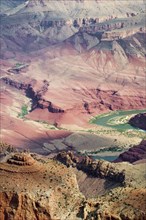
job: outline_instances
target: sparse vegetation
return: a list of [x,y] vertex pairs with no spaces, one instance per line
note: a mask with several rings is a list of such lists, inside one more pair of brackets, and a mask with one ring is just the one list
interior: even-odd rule
[[21,113],[18,114],[19,119],[20,118],[24,118],[28,113],[28,106],[26,104],[22,106],[21,109]]
[[0,142],[0,153],[7,151],[7,152],[12,153],[10,152],[15,152],[16,150],[16,148],[12,145],[4,142]]
[[98,115],[90,120],[89,123],[91,123],[106,127],[117,130],[118,131],[121,133],[133,130],[134,131],[136,130],[128,123],[130,118],[134,115],[138,113],[142,113],[145,112],[145,108],[144,110],[136,110],[118,111],[114,111],[104,114]]
[[98,150],[94,151],[87,151],[89,152],[85,151],[84,153],[88,155],[89,154],[95,154],[103,152],[108,152],[106,151],[113,152],[122,152],[123,150],[123,148],[117,146],[113,146],[113,147],[106,148],[102,148]]
[[17,68],[21,67],[21,66],[25,64],[22,63],[16,63],[14,67]]

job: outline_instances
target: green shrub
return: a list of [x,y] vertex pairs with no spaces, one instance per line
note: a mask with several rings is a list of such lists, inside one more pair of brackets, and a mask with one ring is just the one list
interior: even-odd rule
[[28,106],[27,105],[23,105],[21,108],[21,113],[18,114],[18,117],[23,118],[25,117],[26,114],[27,116],[28,112]]

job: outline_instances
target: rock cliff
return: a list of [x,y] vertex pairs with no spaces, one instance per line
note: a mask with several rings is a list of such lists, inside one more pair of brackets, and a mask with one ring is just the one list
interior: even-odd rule
[[0,183],[0,219],[4,220],[7,219],[29,219],[27,220],[36,219],[42,220],[65,219],[75,219],[79,208],[79,204],[83,201],[84,197],[80,192],[78,186],[76,179],[75,174],[69,170],[64,166],[52,160],[42,160],[38,161],[30,155],[26,153],[17,153],[15,154],[11,154],[7,157],[5,162],[0,163],[1,182]]
[[114,161],[116,162],[129,161],[127,162],[133,163],[139,160],[143,160],[146,159],[146,140],[143,140],[140,144],[131,148],[127,151],[119,155],[119,157]]
[[87,156],[82,158],[82,159],[78,157],[74,156],[75,155],[71,152],[67,153],[66,152],[62,152],[58,154],[56,158],[63,163],[69,167],[70,166],[77,167],[77,169],[82,170],[88,174],[96,177],[105,178],[118,182],[123,183],[124,185],[125,175],[124,171],[125,170],[121,171],[115,168],[115,165],[105,161],[94,161]]
[[146,113],[142,113],[137,115],[136,115],[129,120],[129,124],[130,124],[135,127],[145,130],[146,130]]
[[54,105],[49,101],[44,99],[43,96],[48,90],[49,83],[45,80],[43,82],[41,87],[35,91],[36,90],[32,87],[35,87],[36,82],[33,81],[33,84],[30,79],[30,83],[26,82],[28,83],[23,82],[22,78],[21,81],[21,82],[16,79],[12,77],[5,77],[1,79],[6,83],[6,84],[11,86],[21,91],[25,92],[26,96],[32,100],[32,104],[31,111],[35,109],[35,108],[39,108],[43,109],[47,108],[49,112],[56,113],[60,113],[65,111]]
[[[10,219],[14,220],[21,219],[26,219],[51,220],[58,219],[63,220],[67,219],[72,220],[78,220],[97,219],[106,220],[110,219],[115,220],[126,220],[124,219],[132,220],[136,219],[138,220],[145,219],[146,215],[145,208],[145,199],[146,191],[142,186],[141,182],[137,183],[137,185],[128,187],[124,187],[117,185],[112,189],[101,196],[95,196],[89,199],[84,197],[84,196],[79,190],[78,184],[82,184],[81,182],[77,182],[76,176],[74,172],[74,168],[68,168],[54,160],[41,157],[37,154],[21,153],[9,153],[4,157],[0,164],[0,173],[1,177],[0,186],[0,220]],[[100,171],[102,166],[102,179],[106,175],[107,171],[111,170],[111,166],[115,165],[106,164],[102,161],[100,161],[101,165],[99,169]],[[63,156],[61,158],[72,158],[72,163],[78,163],[82,160],[79,156],[78,160],[70,151],[65,157],[65,153],[61,153],[58,157]],[[130,165],[135,167],[135,181],[143,177],[139,176],[140,170],[144,170],[144,166],[134,165]],[[91,166],[91,161],[86,159],[86,163],[84,163],[86,168]],[[125,168],[127,172],[129,168],[126,164]],[[90,168],[89,176],[93,175]],[[68,161],[68,165],[73,165],[69,160]],[[88,185],[89,191],[90,189],[90,185]],[[130,173],[133,168],[131,167]],[[115,171],[112,173],[115,175]]]

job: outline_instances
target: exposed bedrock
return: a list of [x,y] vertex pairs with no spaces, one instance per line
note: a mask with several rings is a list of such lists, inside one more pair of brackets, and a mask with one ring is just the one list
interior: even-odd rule
[[[145,189],[137,190],[138,189],[133,190],[132,188],[128,188],[122,189],[123,188],[119,188],[114,190],[106,196],[104,198],[104,202],[97,201],[94,199],[89,199],[83,203],[82,208],[81,206],[80,211],[82,215],[82,219],[86,220],[89,219],[110,220],[132,220],[136,219],[137,220],[141,220],[146,218],[145,207],[145,197],[146,193]],[[138,201],[136,199],[137,197],[143,202],[139,205],[138,206]],[[140,207],[134,211],[136,206]],[[108,196],[111,195],[113,196]]]
[[[83,158],[75,156],[72,152],[61,152],[62,156],[72,167],[72,163],[84,165],[88,171],[87,178],[92,177],[94,168],[98,166],[98,171],[103,174],[98,178],[108,178],[109,172],[114,178],[119,173],[125,173],[125,184],[128,180],[132,185],[135,180],[135,186],[131,186],[123,185],[126,187],[120,187],[119,181],[123,184],[121,177],[116,179],[115,186],[109,191],[104,194],[104,196],[95,196],[92,198],[87,198],[80,192],[79,187],[80,184],[87,188],[82,181],[79,183],[74,172],[75,168],[68,168],[55,160],[42,157],[35,154],[21,153],[15,153],[7,154],[4,161],[0,163],[0,174],[1,178],[0,185],[0,219],[4,220],[9,219],[16,220],[21,218],[30,220],[35,219],[42,220],[51,220],[58,219],[62,220],[66,219],[71,220],[75,219],[82,220],[92,219],[113,220],[138,220],[145,219],[146,215],[145,208],[145,200],[146,190],[142,187],[144,183],[145,170],[145,166],[133,165],[127,163],[113,164],[98,160],[95,167],[93,161],[88,157]],[[88,184],[89,191],[92,186]],[[131,172],[134,179],[131,179]],[[125,167],[125,171],[121,170]],[[106,183],[103,187],[107,187]],[[77,164],[76,167],[78,169]]]
[[138,114],[133,117],[129,120],[129,124],[130,124],[135,127],[145,130],[146,130],[146,113],[142,113]]
[[19,153],[15,154],[10,154],[8,160],[8,161],[0,163],[0,171],[1,175],[0,188],[0,220],[10,219],[14,220],[21,219],[25,219],[29,220],[36,219],[38,220],[71,219],[69,220],[76,219],[76,214],[78,213],[79,205],[84,200],[84,196],[80,193],[75,174],[64,166],[63,164],[59,164],[55,161],[51,160],[43,161],[38,161],[30,155],[26,153]]
[[[88,114],[95,115],[98,113],[108,111],[121,109],[125,110],[130,109],[143,109],[145,106],[145,99],[140,92],[134,95],[130,94],[123,94],[119,91],[115,90],[109,90],[95,89],[87,88],[83,90],[75,90],[71,89],[71,93],[72,99],[68,98],[71,96],[65,95],[60,96],[62,91],[64,93],[64,89],[61,91],[58,91],[58,95],[56,90],[52,100],[52,94],[49,94],[49,82],[46,80],[42,81],[38,87],[38,81],[29,79],[24,79],[17,80],[15,76],[13,77],[3,77],[2,79],[5,83],[13,88],[23,91],[26,96],[31,99],[32,103],[31,110],[32,113],[34,110],[34,115],[36,109],[41,109],[43,115],[43,110],[47,109],[48,112],[55,113],[64,113],[68,114],[77,112],[83,119],[81,115]],[[59,105],[53,103],[54,96],[60,95]],[[60,118],[56,119],[59,124],[60,123],[63,123],[63,114],[62,114],[61,121],[58,121]],[[69,106],[65,105],[69,101]],[[46,112],[43,119],[45,119]],[[78,102],[76,100],[78,96]]]
[[119,171],[119,170],[115,168],[114,164],[109,163],[109,162],[98,160],[95,161],[87,156],[83,157],[76,156],[71,152],[61,152],[57,155],[56,159],[63,163],[69,167],[70,166],[76,167],[76,168],[85,172],[89,175],[102,178],[106,178],[112,180],[116,182],[121,182],[119,183],[124,184],[125,177],[124,170],[123,171]]
[[126,94],[125,95],[121,95],[117,90],[106,90],[106,91],[99,89],[95,89],[97,90],[93,90],[87,91],[85,92],[91,94],[96,95],[95,101],[93,98],[93,102],[85,102],[84,105],[85,110],[89,113],[93,113],[95,108],[103,110],[107,109],[109,110],[132,109],[136,108],[136,109],[140,108],[144,108],[145,104],[145,98],[140,95],[138,96],[139,95],[134,96]]
[[6,84],[11,86],[19,90],[20,90],[24,91],[26,96],[32,100],[32,107],[31,111],[32,111],[37,108],[45,109],[47,108],[49,112],[56,113],[60,113],[65,111],[59,107],[54,105],[49,101],[45,100],[43,97],[48,90],[49,82],[45,80],[44,79],[43,84],[41,88],[37,90],[34,89],[36,82],[36,80],[33,81],[33,83],[29,82],[31,83],[18,82],[17,80],[6,77],[4,77],[3,80]]
[[113,162],[121,162],[126,161],[132,163],[137,162],[135,161],[146,160],[146,140],[143,140],[140,144],[131,148],[127,151],[119,155],[119,157]]
[[43,218],[45,220],[51,220],[51,218],[49,212],[46,207],[44,207],[37,201],[33,200],[32,196],[27,194],[21,193],[21,194],[9,192],[0,192],[0,197],[1,203],[0,201],[1,208],[0,217],[2,220],[7,219],[21,219],[19,218],[29,219],[34,218],[40,220]]

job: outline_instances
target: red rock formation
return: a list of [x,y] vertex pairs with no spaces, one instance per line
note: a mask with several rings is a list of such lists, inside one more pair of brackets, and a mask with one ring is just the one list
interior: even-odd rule
[[135,161],[146,159],[146,140],[143,140],[140,144],[131,148],[127,151],[119,155],[119,157],[113,162],[121,162],[126,161],[132,163],[137,162]]
[[32,220],[30,219],[46,220],[63,219],[67,218],[71,220],[74,219],[78,211],[79,206],[84,198],[84,196],[80,193],[74,173],[69,170],[63,165],[56,162],[52,160],[42,160],[38,162],[37,160],[32,158],[30,154],[23,153],[7,155],[9,160],[6,162],[0,163],[0,173],[1,177],[0,186],[0,219],[3,220],[10,219],[14,220],[23,219]]
[[43,100],[43,95],[45,95],[45,94],[48,90],[49,83],[45,80],[43,82],[43,86],[38,90],[36,92],[31,83],[31,82],[26,84],[26,83],[21,82],[17,81],[16,80],[12,78],[7,77],[2,78],[2,79],[6,84],[11,86],[19,90],[23,90],[26,94],[26,96],[32,99],[32,110],[36,109],[34,108],[39,108],[43,109],[47,108],[49,112],[56,113],[60,113],[64,112],[64,110],[52,104],[51,102],[44,99]]
[[142,113],[138,114],[133,117],[129,120],[129,124],[130,124],[135,127],[145,130],[146,130],[146,113]]
[[85,172],[89,175],[102,178],[106,178],[122,184],[124,184],[125,176],[124,171],[120,171],[115,168],[111,163],[104,161],[97,160],[95,161],[90,158],[87,156],[83,157],[79,159],[78,156],[74,156],[74,154],[70,152],[60,152],[56,157],[56,159],[63,163],[69,167],[69,166],[78,167],[76,168]]

